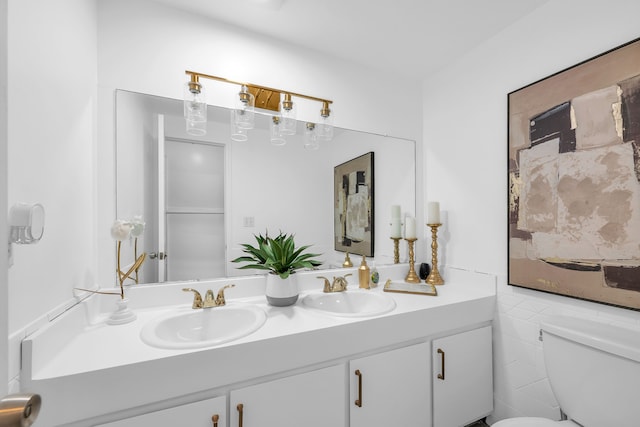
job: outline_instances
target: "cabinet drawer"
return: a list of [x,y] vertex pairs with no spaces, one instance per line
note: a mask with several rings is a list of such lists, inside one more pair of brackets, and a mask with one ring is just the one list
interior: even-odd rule
[[222,396],[193,403],[178,406],[108,423],[96,425],[95,427],[174,427],[178,426],[191,427],[213,427],[214,423],[212,419],[214,415],[218,415],[218,427],[225,427],[227,422],[226,415],[226,397]]

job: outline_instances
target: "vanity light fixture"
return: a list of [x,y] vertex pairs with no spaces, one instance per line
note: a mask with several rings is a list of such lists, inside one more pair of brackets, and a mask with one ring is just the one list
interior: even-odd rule
[[318,150],[319,146],[317,139],[316,129],[316,125],[313,123],[307,122],[305,127],[304,140],[304,148],[311,151]]
[[201,136],[206,134],[207,118],[207,113],[206,94],[199,80],[199,76],[192,74],[189,82],[186,83],[184,89],[184,115],[186,122],[186,130],[188,134],[196,136]]
[[[255,108],[275,112],[271,125],[272,139],[273,144],[273,132],[275,127],[279,134],[277,141],[281,146],[285,135],[292,135],[296,133],[296,106],[292,99],[294,97],[302,98],[322,103],[322,107],[318,121],[318,129],[315,131],[315,124],[308,122],[305,134],[309,132],[314,141],[309,143],[317,149],[317,139],[326,140],[332,139],[333,131],[331,112],[328,106],[333,102],[329,100],[254,84],[235,81],[220,77],[187,70],[184,72],[191,77],[185,86],[184,111],[187,133],[192,135],[201,136],[206,133],[206,101],[203,87],[199,79],[209,79],[239,85],[241,88],[231,114],[231,139],[238,141],[246,141],[248,137],[247,131],[254,127]],[[312,125],[311,131],[308,125]]]
[[280,104],[280,132],[284,135],[294,135],[296,132],[296,110],[295,105],[292,101],[291,94],[285,93],[283,99]]
[[272,120],[270,128],[270,140],[272,144],[278,146],[285,145],[286,141],[283,135],[283,123],[281,117],[276,115],[272,117]]
[[248,129],[240,127],[237,123],[235,117],[235,110],[232,110],[230,116],[230,136],[232,140],[240,142],[244,142],[248,140]]
[[332,139],[333,135],[333,121],[330,115],[329,103],[323,102],[322,108],[320,112],[320,119],[317,125],[317,129],[316,133],[318,139],[328,141]]
[[242,129],[253,129],[255,122],[255,96],[251,93],[249,91],[246,85],[242,85],[236,103],[234,110],[232,112],[236,126]]

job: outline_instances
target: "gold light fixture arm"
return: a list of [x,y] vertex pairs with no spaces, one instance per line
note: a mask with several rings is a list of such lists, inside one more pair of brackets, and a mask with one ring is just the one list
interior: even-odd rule
[[186,70],[185,73],[191,77],[191,83],[198,83],[198,78],[204,78],[248,87],[251,91],[252,88],[258,91],[261,90],[279,94],[282,93],[297,97],[324,103],[322,108],[328,110],[328,105],[332,103],[333,101],[326,99],[316,97],[285,90],[273,88],[256,84],[238,81],[212,75]]

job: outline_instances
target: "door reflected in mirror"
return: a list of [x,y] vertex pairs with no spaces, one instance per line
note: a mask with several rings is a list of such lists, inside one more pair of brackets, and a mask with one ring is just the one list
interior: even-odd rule
[[[116,97],[116,218],[125,220],[141,215],[146,224],[140,243],[143,251],[157,256],[148,257],[139,274],[139,283],[188,280],[202,280],[220,277],[246,275],[246,270],[239,270],[230,260],[242,255],[241,244],[253,242],[255,233],[294,233],[299,245],[312,245],[313,253],[321,253],[322,268],[341,267],[345,254],[334,250],[334,166],[371,151],[375,152],[375,262],[380,265],[393,263],[393,247],[390,239],[389,214],[391,205],[401,205],[403,211],[415,215],[415,141],[337,128],[331,141],[317,141],[317,150],[305,149],[304,122],[298,122],[296,135],[286,136],[284,145],[271,144],[271,114],[256,114],[255,128],[248,131],[246,142],[231,140],[229,108],[209,106],[207,132],[204,136],[187,135],[181,100],[117,90]],[[123,263],[134,255],[131,245],[123,244]]]

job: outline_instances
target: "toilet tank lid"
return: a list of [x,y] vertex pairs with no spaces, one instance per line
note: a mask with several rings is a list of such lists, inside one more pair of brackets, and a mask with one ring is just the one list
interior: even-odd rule
[[586,319],[564,316],[553,316],[541,322],[541,329],[544,333],[548,333],[598,349],[616,355],[640,362],[640,327],[636,330],[624,327]]

